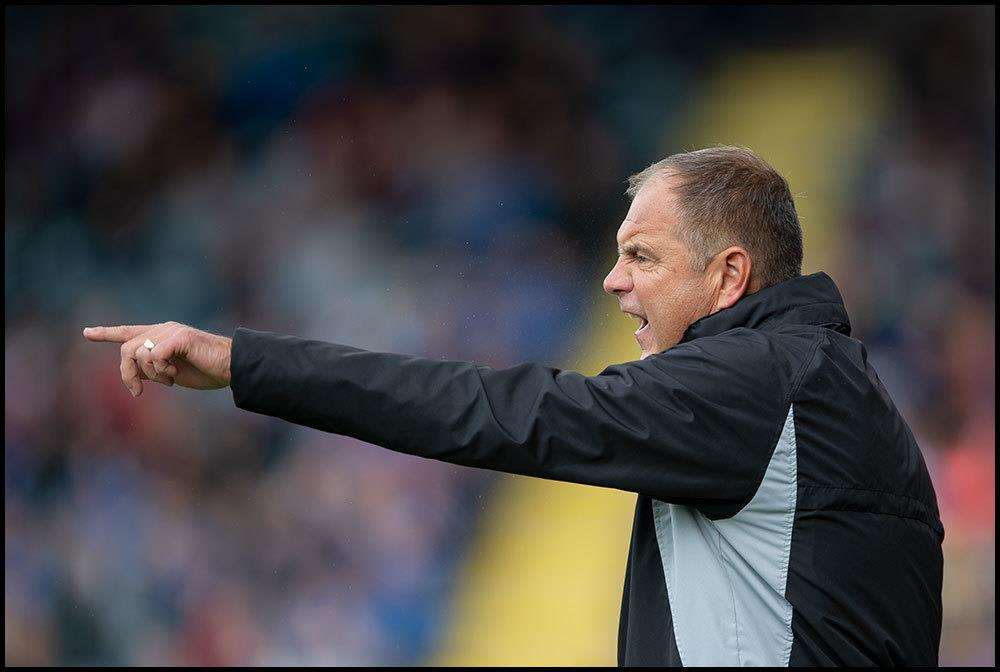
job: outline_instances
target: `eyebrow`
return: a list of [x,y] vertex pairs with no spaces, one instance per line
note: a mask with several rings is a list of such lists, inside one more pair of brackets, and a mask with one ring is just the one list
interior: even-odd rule
[[649,256],[653,256],[654,252],[647,244],[630,241],[618,247],[618,254],[623,255],[641,253]]

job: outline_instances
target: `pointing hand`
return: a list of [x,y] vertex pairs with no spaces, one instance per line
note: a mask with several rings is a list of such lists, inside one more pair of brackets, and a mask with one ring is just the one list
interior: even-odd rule
[[83,335],[92,341],[121,343],[121,374],[123,383],[135,398],[142,394],[142,380],[149,380],[170,386],[175,384],[192,389],[218,389],[229,385],[232,339],[202,331],[176,322],[167,322],[153,325],[99,326],[84,328]]

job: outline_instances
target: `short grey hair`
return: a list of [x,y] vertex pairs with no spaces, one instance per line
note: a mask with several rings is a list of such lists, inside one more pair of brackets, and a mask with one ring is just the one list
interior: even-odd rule
[[788,183],[778,171],[748,148],[719,146],[670,156],[629,177],[626,194],[631,198],[654,176],[671,178],[681,213],[680,235],[702,271],[714,256],[730,245],[740,245],[746,249],[752,260],[751,285],[758,289],[801,275],[803,252],[803,237],[794,202]]

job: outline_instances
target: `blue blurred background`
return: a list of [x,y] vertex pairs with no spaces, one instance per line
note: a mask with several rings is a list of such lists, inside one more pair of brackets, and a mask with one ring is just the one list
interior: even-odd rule
[[117,348],[83,342],[83,325],[179,321],[224,334],[241,325],[378,349],[507,365],[529,359],[591,372],[638,355],[627,323],[599,287],[614,255],[614,233],[626,209],[624,177],[671,153],[718,143],[750,146],[787,175],[797,196],[806,236],[806,271],[827,270],[842,287],[856,331],[922,445],[936,485],[946,529],[943,664],[995,663],[995,8],[523,7],[519,8],[195,7],[7,7],[5,16],[5,664],[612,664],[633,495],[506,476],[413,458],[234,409],[229,391],[206,393],[152,386],[134,401],[119,383]]

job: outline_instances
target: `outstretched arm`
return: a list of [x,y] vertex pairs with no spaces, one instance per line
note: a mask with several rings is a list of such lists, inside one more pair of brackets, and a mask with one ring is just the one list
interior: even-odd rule
[[696,505],[712,515],[734,513],[749,499],[765,469],[788,409],[779,384],[770,384],[760,356],[757,371],[745,370],[755,357],[753,343],[718,342],[679,346],[644,360],[613,366],[595,377],[530,363],[499,369],[476,364],[375,352],[329,343],[240,328],[234,334],[231,385],[236,406],[330,432],[348,435],[397,451],[474,467],[639,492],[666,501]]
[[[230,384],[236,406],[325,431],[352,436],[397,451],[468,466],[638,492],[665,501],[696,506],[709,515],[732,515],[749,499],[764,471],[787,411],[787,400],[774,373],[767,368],[766,343],[750,340],[702,339],[635,362],[612,366],[595,377],[529,363],[499,370],[469,362],[448,361],[369,351],[336,344],[238,328],[232,340],[171,322],[160,325],[98,328],[85,334],[89,339],[122,342],[122,379],[137,397],[142,379],[211,390]],[[154,348],[142,347],[148,338]]]

